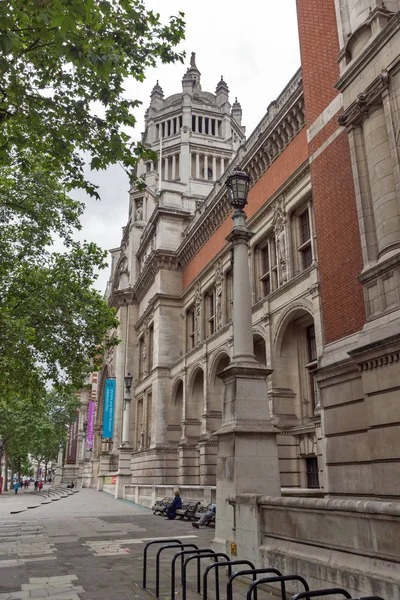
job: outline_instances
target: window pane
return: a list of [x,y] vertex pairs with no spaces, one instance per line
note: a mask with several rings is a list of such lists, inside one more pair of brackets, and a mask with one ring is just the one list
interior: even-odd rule
[[308,457],[305,459],[306,461],[307,488],[312,489],[319,488],[318,460],[316,456],[312,457]]
[[268,245],[261,250],[261,259],[262,275],[263,275],[269,272],[269,256]]
[[317,360],[316,342],[315,333],[315,329],[314,325],[310,325],[312,326],[307,327],[307,331],[308,353],[308,358],[309,362],[313,362],[313,361]]
[[308,210],[306,211],[300,215],[300,240],[301,244],[303,244],[309,240],[310,240],[310,232],[309,217]]
[[312,252],[311,245],[304,248],[301,252],[302,256],[303,268],[304,269],[308,268],[312,263]]
[[263,296],[266,296],[270,294],[271,290],[271,285],[270,276],[267,276],[262,280]]

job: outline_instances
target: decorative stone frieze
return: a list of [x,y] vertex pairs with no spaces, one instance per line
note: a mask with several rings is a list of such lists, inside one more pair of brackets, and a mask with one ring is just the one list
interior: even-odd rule
[[358,95],[356,99],[338,119],[339,125],[348,127],[360,125],[373,106],[382,103],[382,93],[390,87],[390,75],[387,70],[383,70],[382,72],[366,90]]
[[359,371],[366,371],[378,368],[384,366],[389,365],[400,362],[400,351],[398,351],[366,361],[359,364]]
[[[246,143],[241,146],[235,161],[241,169],[245,170],[251,178],[251,186],[262,176],[271,164],[282,152],[291,140],[305,124],[304,101],[302,84],[301,71],[298,71],[276,102],[271,103],[264,118]],[[185,240],[178,250],[180,263],[184,269],[206,242],[227,217],[231,210],[231,206],[224,187],[215,187],[202,206],[200,217],[193,222],[186,232]]]
[[180,267],[178,258],[175,252],[163,250],[153,250],[149,256],[139,277],[133,289],[134,294],[139,302],[142,300],[149,290],[154,281],[156,274],[161,270],[179,270]]

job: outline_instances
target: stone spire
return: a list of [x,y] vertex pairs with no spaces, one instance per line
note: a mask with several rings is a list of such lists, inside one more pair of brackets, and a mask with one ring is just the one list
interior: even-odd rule
[[242,110],[241,105],[237,100],[237,96],[232,106],[231,114],[233,118],[240,125],[241,125],[242,117]]
[[218,84],[216,88],[216,100],[218,105],[221,106],[224,104],[229,102],[229,89],[225,81],[224,80],[222,75],[221,74],[221,79],[218,83]]
[[182,83],[183,91],[191,94],[201,92],[201,85],[200,81],[201,77],[201,74],[197,67],[195,58],[195,54],[193,51],[191,54],[190,65],[188,69],[183,78]]
[[153,89],[151,93],[151,101],[150,105],[156,107],[160,107],[162,103],[164,98],[164,94],[158,80],[157,80],[156,84],[153,88]]

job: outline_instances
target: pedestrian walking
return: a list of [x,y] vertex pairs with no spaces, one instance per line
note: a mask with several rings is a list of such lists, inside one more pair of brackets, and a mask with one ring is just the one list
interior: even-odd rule
[[39,483],[37,479],[36,479],[34,483],[34,485],[35,493],[38,489],[38,485]]
[[43,487],[43,482],[40,480],[38,483],[38,487],[39,491],[41,491]]
[[19,485],[18,481],[15,481],[13,488],[14,487],[15,494],[18,494]]

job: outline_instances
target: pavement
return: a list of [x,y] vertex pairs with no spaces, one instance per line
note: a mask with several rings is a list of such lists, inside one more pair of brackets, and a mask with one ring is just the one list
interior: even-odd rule
[[[124,500],[117,500],[105,493],[90,489],[82,489],[75,493],[55,501],[42,504],[33,492],[21,492],[16,496],[13,492],[0,495],[0,600],[22,600],[30,598],[52,600],[151,600],[151,595],[140,587],[142,579],[143,549],[147,541],[172,537],[181,539],[185,543],[194,543],[200,548],[209,548],[215,531],[206,527],[196,531],[189,522],[164,520],[147,509]],[[170,600],[170,565],[174,550],[164,551],[161,562],[160,595],[161,600]],[[188,573],[189,590],[187,600],[199,598],[193,591],[196,571],[193,560]],[[154,591],[154,562],[155,550],[149,551],[148,588]],[[182,593],[177,587],[176,597]]]

